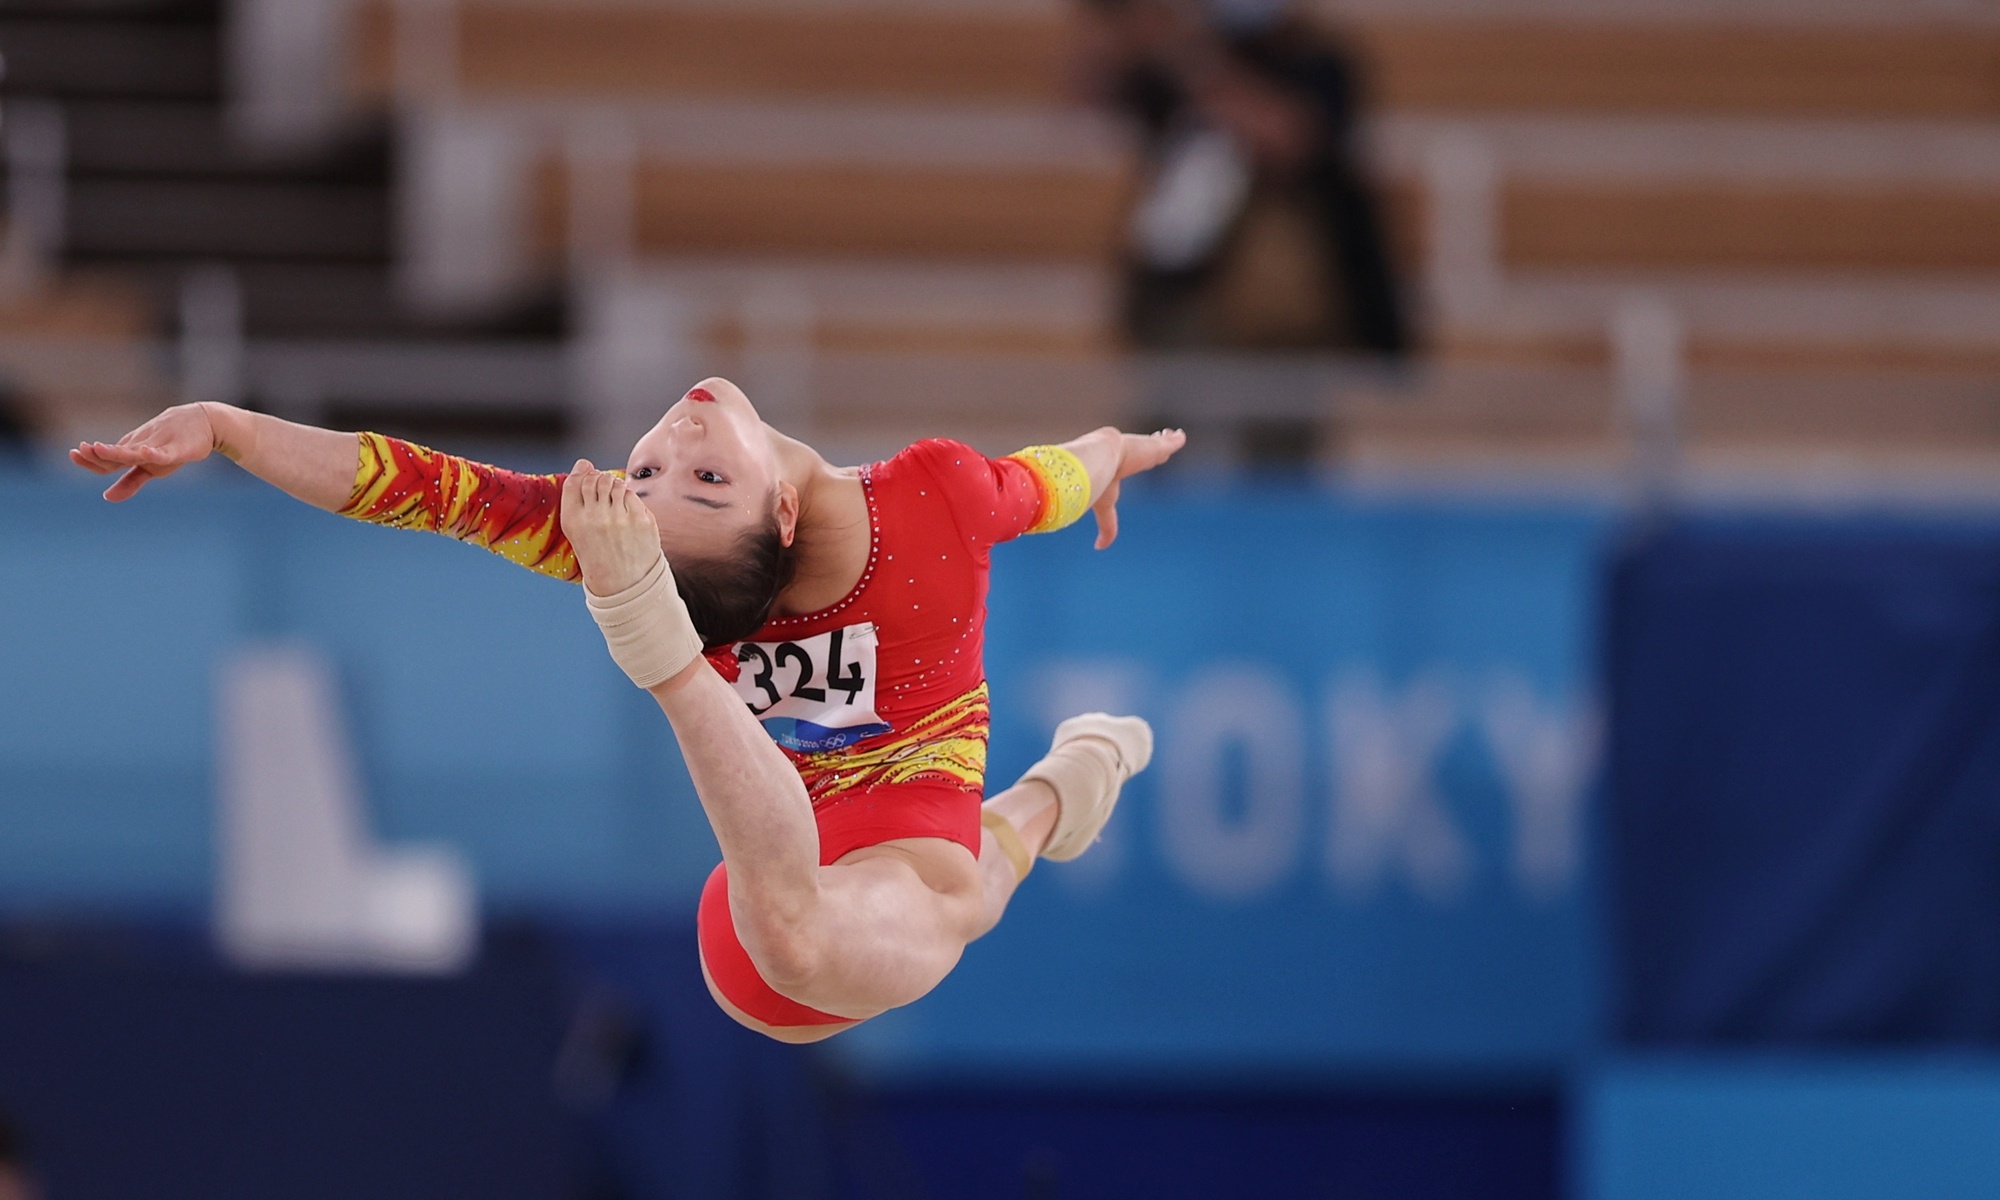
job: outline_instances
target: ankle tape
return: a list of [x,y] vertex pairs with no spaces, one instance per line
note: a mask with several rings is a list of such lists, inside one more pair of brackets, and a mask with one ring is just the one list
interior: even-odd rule
[[702,653],[703,648],[663,555],[639,582],[613,595],[599,597],[585,589],[587,604],[606,641],[612,657],[637,686],[648,689],[673,677]]
[[982,808],[980,821],[983,828],[991,832],[997,847],[1013,866],[1018,881],[1026,878],[1033,866],[1034,859],[1027,851],[1017,832],[1009,821],[997,811]]

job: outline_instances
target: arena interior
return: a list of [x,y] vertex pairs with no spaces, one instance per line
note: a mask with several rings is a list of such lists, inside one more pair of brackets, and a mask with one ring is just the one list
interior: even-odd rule
[[[1957,1200],[2000,1192],[2000,14],[1982,0],[11,0],[0,6],[0,500],[16,521],[0,601],[0,1200],[1334,1198],[1341,1200]],[[1105,426],[1187,429],[1187,451],[1124,488],[1115,547],[1077,528],[996,548],[985,650],[993,704],[988,790],[1035,762],[1060,718],[1091,708],[1146,716],[1157,750],[1090,853],[1034,869],[1004,920],[931,995],[811,1047],[780,1045],[734,1025],[708,998],[696,956],[695,900],[719,852],[670,731],[609,660],[574,589],[441,539],[361,527],[283,497],[216,456],[113,506],[65,454],[182,403],[230,404],[313,426],[382,432],[528,472],[608,465],[704,376],[734,379],[771,424],[855,465],[940,436],[997,456]]]

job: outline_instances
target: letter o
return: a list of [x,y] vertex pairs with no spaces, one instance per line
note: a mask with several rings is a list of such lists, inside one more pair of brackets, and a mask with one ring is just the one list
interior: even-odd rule
[[[1227,662],[1207,668],[1188,680],[1170,711],[1159,757],[1159,829],[1164,857],[1176,874],[1196,890],[1219,898],[1245,900],[1267,891],[1291,870],[1302,847],[1304,767],[1303,721],[1294,695],[1266,667]],[[1244,749],[1244,811],[1238,817],[1224,812],[1224,751],[1233,743]]]

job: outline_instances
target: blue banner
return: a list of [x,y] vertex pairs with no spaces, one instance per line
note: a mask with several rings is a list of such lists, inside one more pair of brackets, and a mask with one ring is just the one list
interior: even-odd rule
[[1955,1046],[2000,1044],[2000,598],[2000,526],[1991,520],[1707,519],[1670,524],[1627,549],[1610,587],[1607,678],[1619,719],[1608,749],[1608,839],[1618,874],[1614,909],[1619,1036],[1637,1045]]

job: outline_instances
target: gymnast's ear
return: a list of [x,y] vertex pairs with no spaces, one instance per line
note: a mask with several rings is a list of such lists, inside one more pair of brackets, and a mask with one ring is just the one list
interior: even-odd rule
[[795,542],[797,522],[800,510],[800,499],[798,491],[790,482],[780,480],[774,490],[773,511],[781,544],[789,548]]

